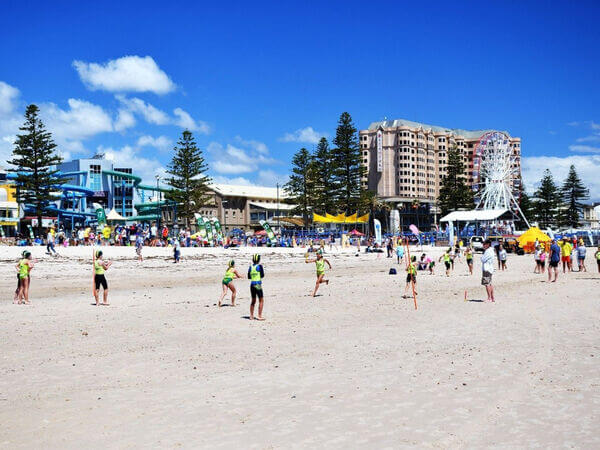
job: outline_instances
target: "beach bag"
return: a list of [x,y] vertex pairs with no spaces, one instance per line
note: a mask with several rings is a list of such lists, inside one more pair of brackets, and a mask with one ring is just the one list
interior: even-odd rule
[[390,268],[389,273],[389,275],[396,275],[397,273],[396,269],[394,268]]

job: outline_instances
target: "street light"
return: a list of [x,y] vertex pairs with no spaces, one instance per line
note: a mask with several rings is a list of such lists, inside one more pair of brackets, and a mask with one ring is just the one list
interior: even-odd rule
[[157,234],[160,234],[160,225],[161,215],[160,200],[159,185],[160,175],[157,174],[155,177],[156,179],[156,192],[158,216],[157,225]]
[[277,215],[277,220],[278,232],[281,236],[280,223],[280,219],[279,200],[279,182],[276,183],[277,191],[277,211],[276,209]]
[[224,205],[229,203],[227,202],[229,201],[223,200],[221,202],[221,207],[223,220],[224,226],[223,225],[224,231],[224,240],[223,245],[225,245],[225,239],[227,236],[227,230],[226,217]]

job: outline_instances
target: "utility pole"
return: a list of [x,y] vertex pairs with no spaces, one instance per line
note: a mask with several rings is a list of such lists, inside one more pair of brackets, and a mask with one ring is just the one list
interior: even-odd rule
[[276,183],[277,191],[277,209],[276,211],[277,215],[277,219],[278,231],[281,236],[280,223],[280,219],[279,200],[279,182]]

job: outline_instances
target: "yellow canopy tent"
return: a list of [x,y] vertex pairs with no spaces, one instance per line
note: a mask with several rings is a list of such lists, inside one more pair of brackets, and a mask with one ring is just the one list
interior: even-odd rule
[[345,213],[341,213],[337,215],[335,219],[336,221],[336,223],[344,223],[346,218]]
[[356,222],[359,223],[368,223],[369,219],[369,215],[368,213],[364,215],[357,218]]
[[524,233],[517,238],[519,244],[525,251],[530,252],[534,250],[534,244],[536,239],[541,243],[550,242],[551,238],[540,230],[538,227],[531,227]]
[[355,213],[351,215],[346,217],[345,219],[345,223],[356,223],[357,221],[357,213]]
[[326,219],[328,219],[328,223],[334,223],[336,220],[336,216],[334,216],[328,213],[326,213]]
[[313,222],[320,223],[331,223],[331,219],[327,218],[329,217],[319,215],[315,213],[313,213]]

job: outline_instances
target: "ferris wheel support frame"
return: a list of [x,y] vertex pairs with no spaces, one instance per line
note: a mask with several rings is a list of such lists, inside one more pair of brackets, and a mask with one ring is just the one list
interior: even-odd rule
[[513,168],[515,157],[509,145],[509,136],[502,132],[492,131],[484,134],[480,139],[473,151],[473,167],[475,176],[473,189],[480,197],[475,209],[506,209],[518,214],[524,221],[529,228],[529,222],[523,213],[518,202],[512,192],[512,182],[515,171]]

